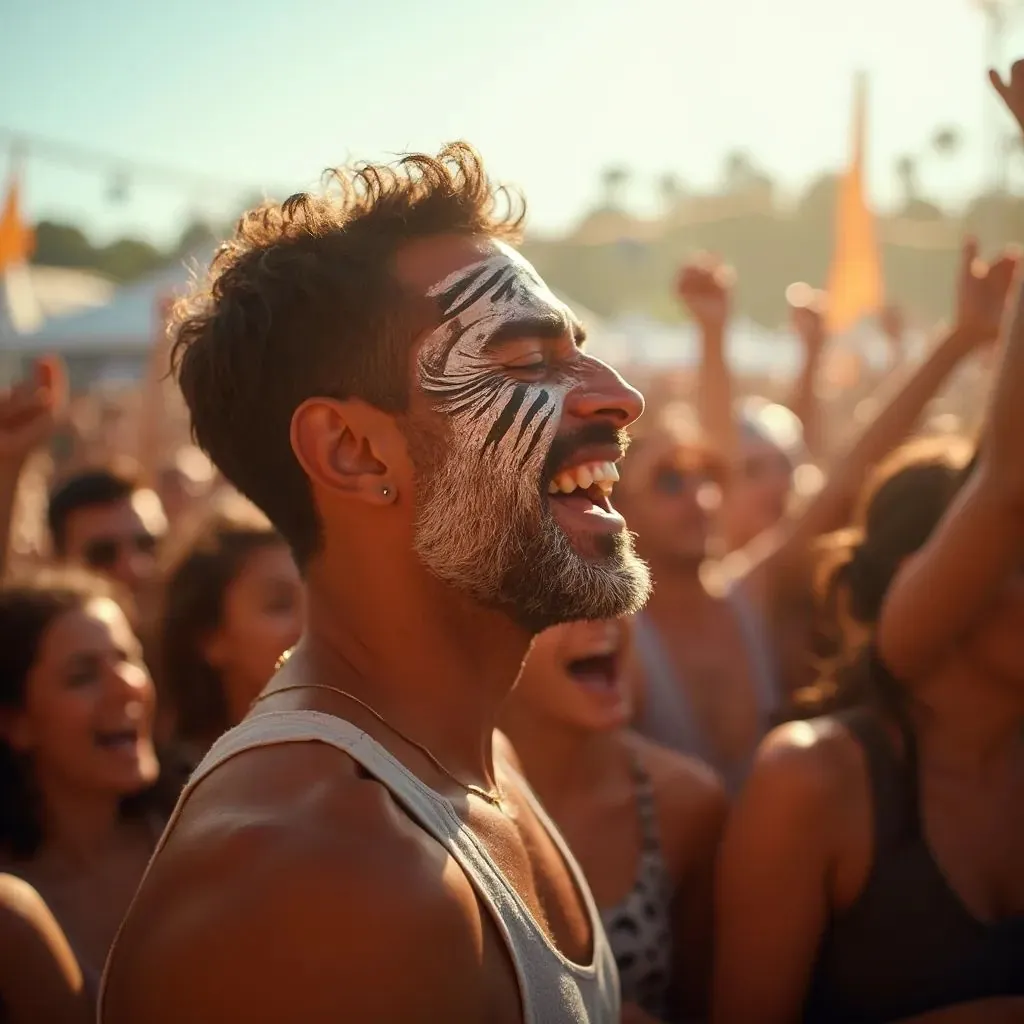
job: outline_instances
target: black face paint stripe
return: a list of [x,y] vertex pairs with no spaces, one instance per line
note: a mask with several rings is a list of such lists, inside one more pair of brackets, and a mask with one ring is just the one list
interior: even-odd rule
[[489,409],[506,390],[506,382],[498,380],[492,380],[481,383],[474,388],[471,393],[453,394],[446,402],[445,411],[450,415],[456,415],[472,409],[471,419],[478,419]]
[[534,418],[545,406],[549,402],[550,396],[547,390],[542,389],[534,402],[527,411],[522,421],[515,443],[517,449],[520,444],[530,423]]
[[436,298],[442,320],[449,318],[449,310],[472,284],[484,273],[486,266],[480,266],[457,281]]
[[504,275],[510,273],[510,268],[502,267],[490,276],[475,291],[452,308],[444,315],[444,319],[454,319],[471,306],[499,283]]
[[496,446],[504,437],[512,426],[529,390],[529,386],[525,384],[517,384],[514,389],[511,396],[492,426],[484,442],[482,453],[486,453],[488,448]]
[[491,298],[492,305],[504,301],[512,301],[519,294],[518,279],[514,273],[508,280],[504,282]]
[[552,407],[539,423],[521,460],[521,466],[525,466],[540,440],[543,435],[544,431],[556,413],[556,408]]

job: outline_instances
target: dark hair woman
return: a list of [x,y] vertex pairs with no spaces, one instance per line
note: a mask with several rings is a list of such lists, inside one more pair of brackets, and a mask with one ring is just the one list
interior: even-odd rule
[[[1024,322],[1018,321],[1009,342],[982,450],[969,473],[952,447],[917,447],[898,453],[880,468],[834,569],[831,604],[844,624],[849,653],[831,698],[835,713],[784,726],[766,738],[726,833],[719,870],[714,1020],[723,1024],[813,1022],[1021,1021],[1024,1010],[1024,644],[1024,465],[1019,448],[1024,432]],[[988,272],[994,303],[1004,295],[1013,266],[1001,263]]]
[[202,520],[170,567],[166,582],[158,648],[157,680],[172,715],[177,743],[190,759],[198,761],[218,736],[239,722],[272,675],[278,658],[297,642],[303,625],[303,586],[286,543],[264,518],[246,505],[222,505]]
[[[37,913],[21,913],[34,901],[29,886],[37,892],[65,935],[82,979],[83,998],[88,1002],[116,930],[139,881],[175,797],[173,779],[162,780],[152,737],[156,695],[137,641],[122,610],[101,581],[88,576],[43,573],[23,583],[12,582],[0,588],[0,822],[0,869],[29,884],[9,891],[0,920],[0,944],[11,937],[10,928],[35,935],[39,942],[16,941],[27,957],[44,949],[60,950],[51,933],[54,928]],[[15,1020],[17,996],[0,992],[0,1003]],[[53,962],[53,973],[69,978],[64,965]],[[26,960],[25,971],[36,969]]]

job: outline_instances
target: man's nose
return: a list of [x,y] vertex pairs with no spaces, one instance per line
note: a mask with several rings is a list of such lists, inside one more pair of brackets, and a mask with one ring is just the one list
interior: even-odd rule
[[608,420],[618,429],[624,428],[639,418],[644,410],[644,399],[642,394],[628,383],[612,367],[590,357],[587,369],[580,382],[570,393],[566,401],[566,409],[572,415],[580,419],[591,420],[597,418]]

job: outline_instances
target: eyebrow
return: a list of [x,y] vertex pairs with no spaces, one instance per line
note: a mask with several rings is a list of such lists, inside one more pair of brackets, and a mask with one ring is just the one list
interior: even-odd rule
[[549,314],[521,318],[507,322],[498,327],[485,343],[485,350],[491,350],[509,341],[526,338],[536,338],[555,340],[562,338],[568,330],[571,334],[577,347],[581,346],[586,338],[586,332],[581,323],[573,318],[566,318],[553,312]]

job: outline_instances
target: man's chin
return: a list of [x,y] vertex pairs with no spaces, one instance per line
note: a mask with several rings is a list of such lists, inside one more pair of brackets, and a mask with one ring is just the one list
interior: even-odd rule
[[503,608],[521,625],[536,633],[562,623],[584,620],[604,620],[637,613],[645,605],[651,593],[652,585],[648,566],[635,554],[632,535],[627,531],[570,536],[557,527],[558,535],[547,534],[546,550],[525,558],[506,573],[501,590]]

